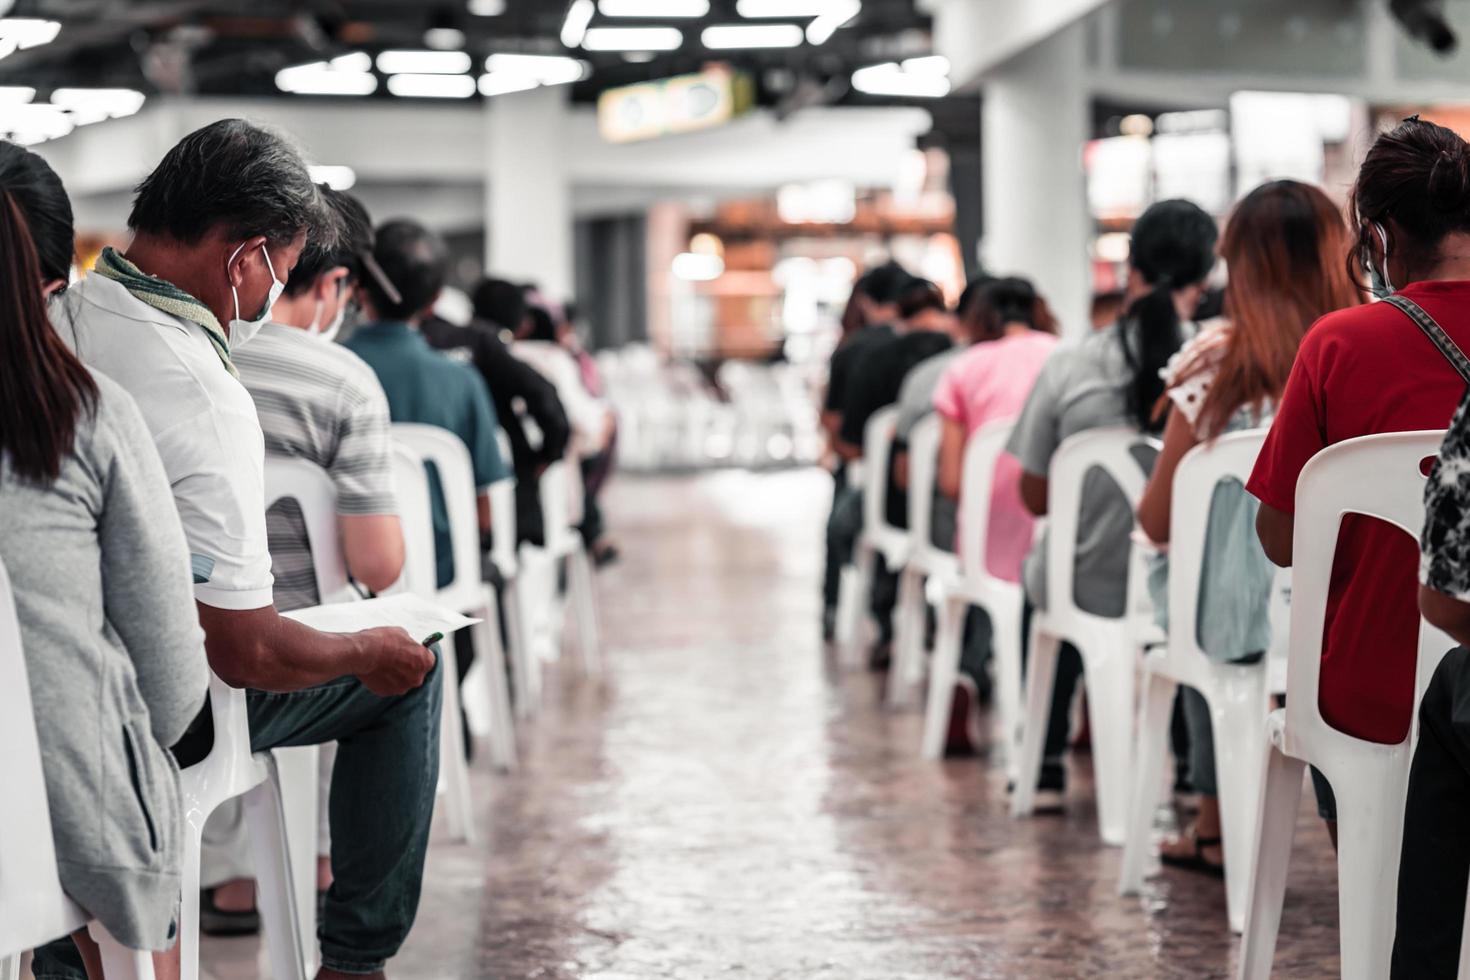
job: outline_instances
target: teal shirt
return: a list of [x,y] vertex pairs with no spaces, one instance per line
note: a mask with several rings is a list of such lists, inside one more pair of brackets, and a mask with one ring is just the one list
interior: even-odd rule
[[[490,393],[481,375],[468,364],[457,362],[429,346],[416,329],[403,321],[361,325],[344,345],[374,369],[388,399],[391,421],[432,425],[455,433],[468,448],[478,490],[512,475],[500,454],[497,439],[498,421]],[[447,510],[436,470],[429,466],[438,584],[441,589],[454,578],[454,568]]]

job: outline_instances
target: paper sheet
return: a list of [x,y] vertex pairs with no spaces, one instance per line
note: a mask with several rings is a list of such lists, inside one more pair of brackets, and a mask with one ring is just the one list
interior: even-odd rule
[[482,620],[467,617],[413,594],[402,593],[359,601],[338,603],[306,608],[283,613],[287,617],[319,631],[337,633],[354,632],[375,627],[394,626],[402,628],[420,641],[438,631],[446,636],[463,628],[476,624]]

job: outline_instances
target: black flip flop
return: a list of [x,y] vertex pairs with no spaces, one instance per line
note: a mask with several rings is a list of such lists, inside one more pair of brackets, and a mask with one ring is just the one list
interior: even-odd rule
[[217,907],[214,900],[215,889],[201,889],[200,904],[200,932],[206,936],[217,937],[229,937],[252,936],[260,933],[260,919],[258,910],[254,908],[245,911],[225,910]]
[[1194,851],[1192,855],[1185,857],[1174,856],[1166,853],[1161,853],[1160,858],[1162,865],[1203,874],[1211,877],[1223,879],[1225,872],[1224,863],[1216,864],[1206,859],[1203,854],[1204,848],[1222,846],[1221,837],[1201,838],[1190,833],[1189,837],[1194,842]]

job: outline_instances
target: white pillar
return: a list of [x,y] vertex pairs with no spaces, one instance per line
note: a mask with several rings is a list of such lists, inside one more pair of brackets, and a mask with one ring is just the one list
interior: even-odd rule
[[564,132],[568,113],[568,86],[556,86],[486,98],[486,266],[490,274],[515,281],[535,281],[556,302],[571,299],[574,293],[572,192],[566,168]]
[[1032,279],[1060,318],[1065,335],[1077,336],[1088,328],[1092,281],[1086,249],[1092,226],[1086,203],[1082,150],[1089,131],[1084,25],[1075,23],[1001,65],[988,76],[983,90],[982,139],[984,226],[982,246],[985,268],[993,274],[1020,274]]

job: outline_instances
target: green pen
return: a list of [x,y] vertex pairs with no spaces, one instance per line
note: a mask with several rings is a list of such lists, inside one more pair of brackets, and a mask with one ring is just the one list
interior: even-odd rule
[[443,640],[444,636],[443,632],[435,632],[422,641],[422,646],[429,647]]

